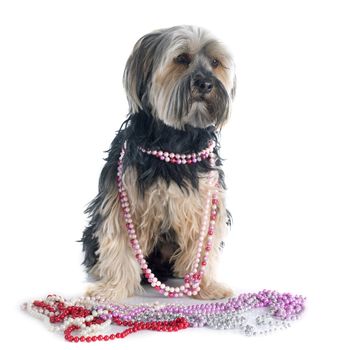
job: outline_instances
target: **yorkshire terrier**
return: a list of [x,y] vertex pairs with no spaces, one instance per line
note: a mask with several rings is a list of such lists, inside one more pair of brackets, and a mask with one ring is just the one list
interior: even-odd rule
[[[199,290],[189,294],[198,299],[221,299],[232,295],[232,290],[215,280],[215,270],[225,234],[230,223],[230,215],[225,205],[225,185],[219,149],[218,137],[230,114],[231,103],[235,92],[235,75],[232,59],[226,48],[204,29],[191,26],[178,26],[151,32],[139,39],[126,63],[123,79],[130,110],[128,117],[122,124],[113,141],[100,176],[98,194],[90,203],[85,212],[89,215],[90,220],[81,240],[85,255],[84,264],[87,270],[96,280],[86,291],[86,295],[99,296],[112,301],[119,301],[142,291],[142,282],[156,282],[153,286],[164,288],[163,282],[170,278],[183,278],[200,259],[197,249],[207,242],[209,236],[203,241],[199,236],[203,222],[208,225],[208,218],[203,217],[208,191],[217,190],[217,206],[215,214],[215,235],[210,237],[211,252],[202,264],[206,265],[205,273],[201,274]],[[124,155],[122,161],[123,173],[120,178],[124,189],[122,195],[117,179],[122,151]],[[210,173],[215,175],[215,184],[207,180]],[[125,199],[123,193],[130,200],[130,206],[125,210]],[[210,146],[214,162],[208,157]]]

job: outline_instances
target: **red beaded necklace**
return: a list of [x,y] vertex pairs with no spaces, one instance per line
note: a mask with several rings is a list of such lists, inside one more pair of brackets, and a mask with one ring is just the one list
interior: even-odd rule
[[[188,321],[183,317],[179,317],[171,321],[153,321],[149,322],[135,321],[124,321],[117,317],[112,317],[111,322],[119,326],[129,327],[121,332],[112,333],[108,335],[88,336],[75,336],[71,333],[82,328],[77,325],[69,325],[64,331],[65,340],[72,342],[85,342],[106,341],[124,338],[132,333],[133,333],[143,330],[149,330],[161,332],[175,332],[189,327]],[[33,302],[33,306],[39,309],[44,313],[45,310],[56,315],[50,316],[49,321],[53,324],[63,324],[66,320],[71,318],[74,319],[82,317],[86,318],[92,314],[91,311],[81,306],[66,306],[64,302],[56,301],[53,306],[45,302],[37,300]],[[105,322],[103,319],[93,316],[91,321],[85,321],[84,324],[86,327],[90,327],[95,324],[101,324]]]
[[[112,322],[119,326],[125,326],[130,327],[121,332],[113,333],[108,335],[88,336],[73,336],[72,332],[81,328],[75,325],[70,326],[64,331],[65,339],[71,342],[85,342],[106,341],[124,338],[132,333],[135,333],[142,330],[149,330],[161,332],[175,332],[179,330],[185,329],[189,327],[189,324],[185,318],[181,317],[177,318],[172,321],[160,321],[144,322],[122,321],[117,317],[113,317]],[[101,323],[104,321],[100,319]]]

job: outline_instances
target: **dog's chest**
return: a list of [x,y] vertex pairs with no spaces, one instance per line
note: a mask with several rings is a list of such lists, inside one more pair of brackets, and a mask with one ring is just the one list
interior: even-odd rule
[[129,194],[132,213],[141,228],[151,227],[159,232],[179,228],[183,225],[197,226],[197,222],[202,216],[204,208],[208,199],[208,191],[212,191],[214,186],[209,183],[207,176],[203,175],[199,180],[198,190],[188,185],[189,190],[182,189],[174,181],[167,184],[165,180],[160,179],[147,189],[143,195],[140,194],[136,185],[137,177],[136,169],[129,168],[124,175],[124,184]]

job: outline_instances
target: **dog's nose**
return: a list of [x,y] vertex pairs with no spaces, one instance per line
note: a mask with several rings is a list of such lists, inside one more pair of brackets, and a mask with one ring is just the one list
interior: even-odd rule
[[193,84],[199,93],[203,94],[207,94],[211,92],[213,87],[213,83],[211,78],[207,77],[196,77]]

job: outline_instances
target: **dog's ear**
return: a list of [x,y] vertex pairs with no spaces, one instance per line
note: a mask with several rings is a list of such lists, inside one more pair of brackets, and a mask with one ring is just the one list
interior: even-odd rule
[[130,109],[130,113],[134,113],[140,110],[148,110],[148,100],[147,93],[152,77],[152,73],[154,66],[154,60],[155,54],[160,38],[162,31],[156,31],[142,37],[142,38],[137,41],[131,54],[127,61],[123,77],[123,84],[126,91]]

